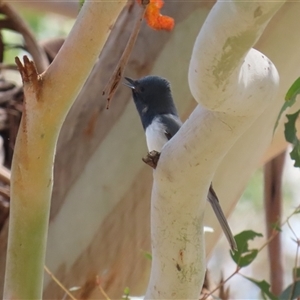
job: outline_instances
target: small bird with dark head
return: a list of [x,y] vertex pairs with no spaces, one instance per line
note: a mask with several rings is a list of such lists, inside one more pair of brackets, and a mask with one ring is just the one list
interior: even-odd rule
[[[134,80],[127,77],[124,78],[128,81],[124,84],[131,88],[134,101],[142,123],[145,132],[148,149],[149,152],[154,150],[158,152],[161,152],[162,147],[175,135],[180,128],[182,124],[175,105],[173,99],[169,82],[164,78],[157,76],[147,76],[138,80]],[[225,216],[220,205],[218,198],[211,184],[210,186],[207,198],[211,205],[215,213],[232,250],[236,250],[237,246]]]

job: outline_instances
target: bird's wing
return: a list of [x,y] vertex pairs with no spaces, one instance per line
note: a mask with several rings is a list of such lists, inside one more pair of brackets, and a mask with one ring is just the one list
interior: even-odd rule
[[169,140],[176,134],[180,127],[181,127],[182,123],[178,116],[177,116],[170,114],[162,114],[164,115],[160,115],[160,120],[163,124],[165,128],[165,130],[164,132],[168,140]]

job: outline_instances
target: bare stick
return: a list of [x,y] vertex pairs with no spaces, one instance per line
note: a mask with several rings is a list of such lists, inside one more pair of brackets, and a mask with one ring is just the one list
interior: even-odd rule
[[44,269],[56,284],[72,299],[75,300],[77,300],[70,292],[56,277],[48,268],[45,264]]
[[103,95],[107,94],[107,107],[106,107],[108,110],[110,102],[114,95],[119,85],[129,58],[134,46],[139,32],[141,27],[141,25],[146,9],[147,6],[150,1],[148,0],[143,0],[139,17],[136,22],[130,37],[122,55],[115,69],[106,86],[103,91]]

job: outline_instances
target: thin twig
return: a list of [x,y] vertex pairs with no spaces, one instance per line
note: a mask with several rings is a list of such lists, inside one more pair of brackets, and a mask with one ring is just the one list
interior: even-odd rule
[[[228,277],[222,282],[214,289],[208,294],[207,294],[199,300],[205,300],[215,292],[222,286],[230,280],[234,275],[238,274],[241,268],[238,265],[236,269],[229,277]],[[258,253],[270,243],[270,241],[272,241],[278,233],[278,231],[274,231],[273,233],[267,241],[258,249]],[[283,223],[282,221],[281,227],[287,223],[288,223],[290,218],[299,210],[299,205],[286,219]],[[300,245],[300,243],[298,243],[298,248]]]
[[114,95],[119,85],[129,58],[134,46],[139,32],[141,27],[141,25],[146,9],[147,6],[150,1],[148,0],[143,0],[140,13],[126,46],[120,59],[115,69],[106,86],[103,91],[103,95],[107,94],[107,110],[109,107],[110,102]]
[[96,282],[99,289],[102,294],[105,298],[107,300],[111,300],[102,287],[100,283],[100,279],[98,275],[96,278]]
[[288,219],[287,224],[289,228],[293,234],[295,238],[296,242],[297,241],[299,240],[297,235],[290,224],[289,220]]
[[44,269],[50,276],[55,283],[72,299],[75,300],[77,300],[70,292],[54,275],[47,267],[45,264]]
[[238,265],[236,269],[229,277],[228,277],[223,281],[214,289],[209,293],[205,295],[199,300],[205,300],[215,292],[222,286],[230,280],[234,275],[238,274],[238,272],[239,272],[241,268]]
[[297,275],[298,258],[299,248],[299,240],[297,240],[297,246],[296,251],[295,262],[293,276],[293,281],[290,296],[289,294],[289,299],[292,300],[293,298],[293,296],[295,291],[296,285],[297,277],[296,273]]
[[[278,231],[274,231],[272,235],[270,237],[258,250],[258,252],[259,252],[267,246],[270,241],[272,241],[279,232]],[[280,227],[284,226],[289,220],[296,212],[298,209],[299,211],[299,205],[286,219],[286,220],[282,222]]]
[[296,285],[297,277],[297,273],[298,259],[298,255],[299,251],[300,241],[298,237],[290,224],[288,219],[287,223],[289,228],[293,234],[295,238],[295,240],[297,244],[295,260],[294,266],[293,277],[293,281],[290,294],[288,300],[292,300],[293,298],[294,293]]

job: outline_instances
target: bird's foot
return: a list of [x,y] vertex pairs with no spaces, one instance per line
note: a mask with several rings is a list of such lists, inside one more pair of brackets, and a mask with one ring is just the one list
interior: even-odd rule
[[142,158],[143,162],[144,162],[148,165],[154,169],[156,169],[158,161],[160,156],[160,152],[154,151],[152,151],[148,153],[147,156]]

